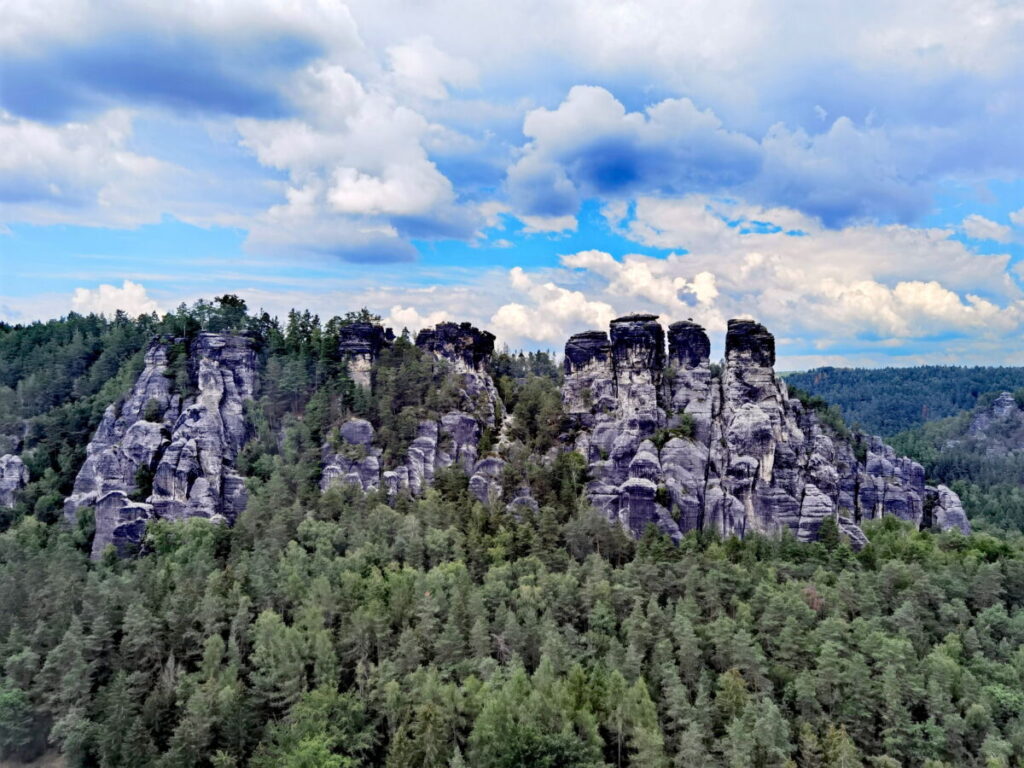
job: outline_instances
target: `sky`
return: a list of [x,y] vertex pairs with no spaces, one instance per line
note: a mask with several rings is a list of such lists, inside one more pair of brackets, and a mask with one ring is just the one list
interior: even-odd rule
[[327,317],[367,306],[397,330],[468,319],[513,348],[561,350],[569,333],[606,327],[611,318],[634,311],[659,313],[663,322],[692,318],[707,326],[719,355],[727,319],[751,316],[777,336],[780,369],[795,370],[821,365],[1024,364],[1024,0],[820,0],[522,0],[500,3],[471,0],[181,0],[172,4],[128,0],[0,0],[0,321],[22,323],[78,312],[152,312],[230,292],[279,317],[295,306]]

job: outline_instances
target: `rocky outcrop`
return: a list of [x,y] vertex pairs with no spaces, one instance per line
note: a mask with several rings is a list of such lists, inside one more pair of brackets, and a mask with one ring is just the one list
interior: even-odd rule
[[931,517],[925,521],[928,526],[944,530],[957,529],[965,534],[969,534],[971,529],[965,511],[957,494],[942,483],[936,487],[927,486],[926,507]]
[[380,462],[382,451],[373,445],[374,433],[371,423],[358,419],[349,420],[340,430],[341,452],[325,446],[321,488],[325,490],[335,484],[354,484],[366,491],[382,489],[391,499],[401,491],[420,496],[431,486],[438,470],[456,465],[470,477],[470,491],[482,501],[496,502],[501,496],[500,476],[504,462],[496,457],[478,457],[479,444],[484,429],[495,426],[503,415],[503,407],[495,385],[486,369],[486,364],[493,352],[494,336],[469,324],[441,323],[434,328],[421,331],[416,338],[416,346],[431,354],[438,364],[437,380],[453,388],[457,407],[436,419],[424,419],[418,423],[415,436],[405,451],[401,465],[385,469]]
[[9,454],[0,456],[0,507],[9,507],[14,506],[18,492],[29,482],[29,471],[19,456]]
[[458,411],[466,414],[487,426],[494,426],[503,414],[503,408],[494,383],[484,366],[493,352],[495,338],[493,334],[478,329],[466,322],[459,324],[444,321],[433,328],[420,331],[416,338],[416,346],[432,353],[436,359],[447,364],[458,385],[459,403]]
[[97,430],[86,449],[87,457],[76,478],[71,496],[65,500],[64,515],[72,523],[81,508],[92,507],[95,514],[96,529],[92,555],[97,556],[111,542],[119,546],[138,539],[147,519],[152,516],[152,506],[139,500],[139,494],[148,495],[148,490],[138,488],[138,482],[150,476],[180,414],[181,397],[171,391],[172,380],[168,370],[168,358],[174,340],[160,337],[152,342],[145,353],[143,370],[124,401],[108,406]]
[[585,492],[594,506],[636,536],[651,524],[676,539],[689,530],[709,528],[724,536],[752,533],[778,535],[787,530],[803,542],[817,539],[824,520],[831,518],[856,547],[867,543],[858,522],[890,514],[922,526],[926,505],[932,512],[929,524],[966,530],[968,525],[953,491],[927,490],[921,465],[897,455],[877,437],[868,440],[864,461],[858,461],[854,444],[822,426],[815,412],[789,396],[785,385],[774,373],[775,338],[761,325],[751,320],[733,320],[728,323],[724,364],[718,376],[711,375],[709,338],[701,327],[689,320],[669,325],[667,357],[661,327],[653,315],[631,315],[612,321],[610,337],[597,330],[573,336],[566,346],[563,404],[573,427],[573,447],[586,458],[591,479]]
[[495,336],[489,332],[479,330],[466,321],[460,324],[452,322],[441,322],[432,329],[424,329],[419,332],[416,339],[416,346],[429,350],[439,357],[454,363],[461,363],[468,370],[479,370],[493,352]]
[[346,362],[349,376],[356,384],[365,388],[370,388],[372,366],[382,350],[393,342],[394,334],[392,330],[371,322],[353,322],[342,326],[339,330],[339,353]]
[[324,490],[332,486],[342,484],[353,484],[368,492],[378,490],[381,482],[379,460],[382,450],[373,446],[375,432],[371,422],[361,419],[350,419],[339,429],[342,446],[339,452],[331,453],[325,445],[320,488]]
[[76,479],[72,495],[65,502],[65,516],[72,522],[81,508],[89,506],[95,510],[96,530],[92,552],[95,558],[111,543],[120,550],[140,542],[146,519],[200,517],[231,523],[246,503],[244,482],[232,465],[248,437],[244,414],[244,402],[254,396],[256,384],[256,361],[251,338],[219,333],[200,333],[188,349],[189,378],[196,388],[183,402],[180,394],[172,392],[168,358],[174,339],[156,339],[147,350],[144,370],[121,406],[109,406],[87,450],[87,458]]

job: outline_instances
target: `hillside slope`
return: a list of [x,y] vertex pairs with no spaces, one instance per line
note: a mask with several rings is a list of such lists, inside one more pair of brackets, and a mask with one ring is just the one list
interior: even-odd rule
[[854,369],[828,367],[785,374],[784,379],[791,385],[839,406],[847,422],[871,433],[887,437],[934,419],[950,417],[974,407],[980,397],[987,393],[1024,388],[1024,368],[1006,367],[915,366],[898,368]]

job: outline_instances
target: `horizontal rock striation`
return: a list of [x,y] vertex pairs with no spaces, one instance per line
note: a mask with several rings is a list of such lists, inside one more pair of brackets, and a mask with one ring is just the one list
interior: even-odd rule
[[[108,406],[100,425],[87,448],[87,458],[77,476],[71,497],[65,500],[65,517],[73,522],[82,508],[93,507],[97,526],[91,554],[96,558],[111,543],[120,551],[140,542],[147,520],[154,518],[179,519],[198,516],[231,523],[246,503],[244,482],[232,465],[248,437],[244,415],[244,402],[253,397],[256,384],[256,357],[249,337],[217,333],[200,333],[188,349],[188,370],[197,391],[184,399],[173,391],[168,357],[176,340],[156,338],[146,352],[144,369],[122,404]],[[152,485],[140,489],[140,481]]]
[[29,482],[29,470],[18,455],[7,454],[0,457],[0,507],[12,507],[15,503],[18,492]]
[[728,322],[724,365],[717,376],[711,375],[709,340],[702,327],[688,320],[669,325],[667,356],[661,327],[653,315],[631,315],[613,320],[609,336],[597,330],[573,336],[566,345],[563,404],[574,429],[573,447],[586,458],[591,479],[585,492],[593,505],[636,537],[652,524],[676,540],[689,530],[710,529],[724,536],[753,534],[778,535],[788,530],[801,541],[817,540],[822,524],[831,518],[856,547],[867,543],[858,522],[890,514],[919,525],[970,530],[958,498],[947,488],[926,488],[922,466],[896,454],[878,438],[868,438],[863,460],[858,460],[854,444],[824,428],[814,412],[789,396],[785,384],[774,375],[775,339],[762,325],[746,319]]

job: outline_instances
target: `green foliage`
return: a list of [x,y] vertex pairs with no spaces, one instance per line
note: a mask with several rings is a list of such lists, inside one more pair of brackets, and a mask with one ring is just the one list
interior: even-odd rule
[[1006,529],[1024,530],[1024,452],[1021,448],[1020,419],[1012,420],[1005,424],[992,424],[981,437],[969,435],[969,426],[975,414],[990,405],[996,393],[990,393],[980,398],[977,408],[950,418],[931,421],[894,436],[891,441],[894,449],[923,463],[930,482],[945,483],[958,493],[965,508],[974,523]]
[[805,408],[815,412],[820,422],[841,438],[847,440],[853,439],[853,435],[847,425],[840,405],[831,404],[825,399],[817,395],[812,395],[795,385],[790,383],[792,377],[787,377],[787,386],[790,396],[798,399]]
[[826,367],[803,372],[784,374],[787,384],[810,393],[838,406],[848,422],[869,432],[887,437],[928,421],[953,416],[976,405],[980,397],[987,393],[1020,388],[1024,382],[1024,369],[1012,367],[917,366],[913,367],[870,369],[850,369]]
[[[677,549],[655,534],[635,546],[597,515],[560,503],[557,492],[541,513],[517,519],[470,502],[463,475],[451,471],[426,497],[389,508],[372,495],[336,490],[321,495],[306,468],[309,427],[290,420],[268,476],[253,483],[249,507],[232,530],[199,520],[153,526],[146,558],[90,565],[67,532],[27,517],[0,537],[0,662],[0,723],[9,723],[10,747],[28,756],[24,733],[43,732],[83,764],[267,766],[666,766],[673,764],[800,766],[931,765],[983,765],[995,755],[1009,764],[1019,757],[1021,612],[1024,608],[1024,540],[919,532],[892,518],[867,526],[872,546],[856,557],[840,542],[803,545],[752,537],[743,542],[691,535]],[[561,472],[580,480],[582,458],[568,454]]]
[[673,427],[657,430],[650,438],[659,450],[670,440],[674,438],[678,438],[688,440],[692,440],[695,435],[695,423],[692,415],[688,413],[680,413],[676,415],[679,423]]
[[[26,455],[33,473],[30,514],[17,514],[0,537],[0,756],[31,760],[50,742],[74,765],[173,768],[552,766],[606,767],[733,766],[823,768],[1015,765],[1024,759],[1024,540],[1018,535],[928,533],[889,517],[866,526],[871,545],[854,555],[830,520],[814,545],[751,536],[742,541],[693,532],[677,547],[652,526],[638,543],[582,502],[588,463],[576,452],[547,452],[562,428],[557,369],[548,355],[496,355],[493,367],[514,419],[501,430],[507,494],[527,484],[540,508],[508,514],[502,504],[479,504],[469,493],[465,471],[455,467],[439,472],[429,493],[392,502],[348,488],[318,489],[321,448],[353,413],[373,420],[388,463],[399,459],[419,421],[463,404],[445,366],[401,338],[374,366],[372,392],[354,387],[337,352],[338,329],[368,313],[329,319],[293,311],[284,323],[241,315],[238,302],[224,298],[141,323],[184,340],[219,324],[255,334],[264,367],[262,390],[245,412],[253,437],[237,459],[250,490],[248,507],[231,529],[199,519],[150,525],[143,558],[89,562],[83,551],[94,522],[86,509],[73,531],[57,524],[60,498],[82,457],[73,448],[130,384],[145,341],[125,346],[107,383],[78,397],[18,413],[40,431]],[[188,387],[186,357],[175,356],[174,367]],[[684,418],[674,436],[691,437],[693,423]],[[499,424],[486,439],[498,450]],[[57,357],[74,335],[49,349]],[[140,472],[139,493],[152,481]]]

